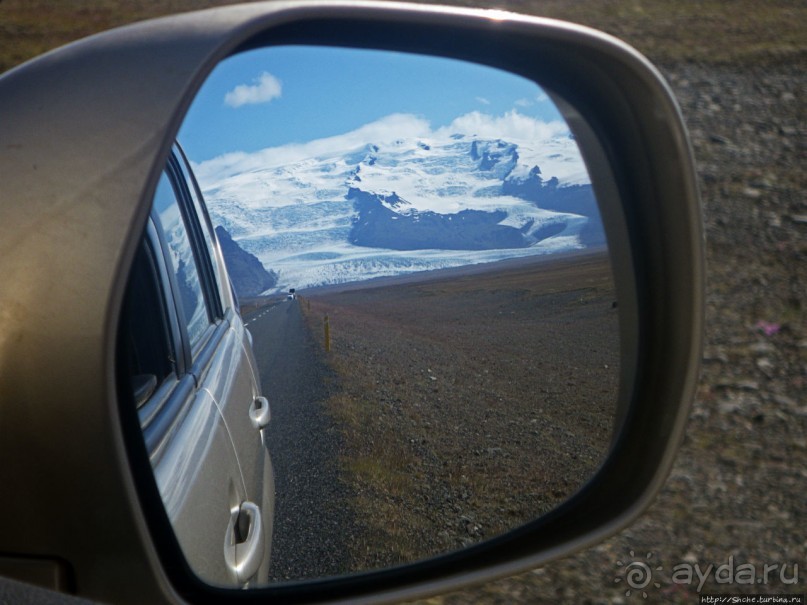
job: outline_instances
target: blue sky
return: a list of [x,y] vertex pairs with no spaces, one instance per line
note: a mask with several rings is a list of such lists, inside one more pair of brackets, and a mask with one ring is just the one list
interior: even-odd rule
[[220,64],[205,83],[190,109],[178,138],[192,161],[201,162],[234,151],[250,152],[291,143],[303,143],[348,132],[391,114],[410,114],[426,120],[435,128],[446,126],[458,117],[474,112],[495,116],[517,114],[548,122],[562,119],[554,106],[535,83],[499,70],[453,60],[379,51],[317,47],[285,46],[267,48],[240,54]]

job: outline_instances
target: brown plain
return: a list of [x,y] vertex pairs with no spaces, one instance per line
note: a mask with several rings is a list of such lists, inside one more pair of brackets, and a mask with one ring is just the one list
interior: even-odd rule
[[311,331],[322,344],[324,316],[330,319],[331,349],[327,361],[338,377],[327,406],[343,433],[342,471],[355,496],[356,517],[366,530],[350,540],[356,569],[381,567],[446,552],[496,535],[542,515],[564,501],[593,475],[606,453],[612,436],[619,367],[619,336],[615,292],[606,253],[588,253],[555,258],[537,257],[400,279],[317,291],[301,301]]

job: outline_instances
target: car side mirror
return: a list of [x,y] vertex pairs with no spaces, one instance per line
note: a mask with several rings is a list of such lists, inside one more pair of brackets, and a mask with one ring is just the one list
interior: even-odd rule
[[[703,247],[699,199],[687,134],[674,98],[658,72],[639,54],[612,37],[571,24],[501,12],[390,3],[292,2],[227,7],[146,22],[93,37],[19,67],[0,78],[0,115],[16,116],[0,124],[0,139],[7,142],[0,169],[8,202],[0,206],[0,241],[13,242],[0,257],[0,275],[21,286],[0,292],[0,332],[17,338],[0,338],[2,381],[0,400],[24,402],[5,416],[0,455],[9,457],[35,443],[41,455],[17,468],[0,468],[0,480],[22,493],[37,493],[46,484],[64,495],[58,515],[42,514],[47,504],[23,499],[7,503],[5,517],[20,520],[0,532],[2,552],[63,561],[81,595],[111,601],[196,602],[226,599],[287,602],[386,601],[423,596],[531,568],[602,540],[635,520],[661,487],[680,441],[697,378],[703,318]],[[618,305],[602,309],[618,319],[612,422],[602,454],[582,481],[545,514],[521,520],[488,539],[429,558],[415,557],[404,564],[331,577],[318,576],[236,592],[208,582],[189,562],[187,542],[181,545],[156,479],[136,408],[158,389],[153,375],[120,381],[118,330],[127,282],[147,225],[158,182],[177,138],[194,115],[193,103],[218,65],[260,51],[282,48],[346,49],[458,61],[478,69],[491,69],[540,87],[553,102],[580,154],[607,242],[608,271]],[[285,309],[296,309],[316,301],[298,282],[282,284]],[[506,237],[522,238],[535,233],[533,215],[516,224],[511,217]],[[56,356],[54,342],[71,348],[68,363]],[[53,400],[51,384],[59,384],[59,405],[32,405]],[[387,210],[398,200],[389,193],[376,200]],[[380,244],[374,233],[363,231],[364,243]],[[496,193],[523,202],[515,189]],[[42,367],[52,368],[51,381],[40,380]],[[562,233],[545,231],[536,243]],[[46,461],[60,459],[59,470]]]

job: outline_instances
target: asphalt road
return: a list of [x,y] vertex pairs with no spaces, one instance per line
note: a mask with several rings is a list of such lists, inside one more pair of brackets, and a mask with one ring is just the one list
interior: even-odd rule
[[262,391],[270,402],[272,418],[268,433],[268,441],[275,472],[276,506],[270,581],[277,582],[345,574],[350,568],[349,554],[345,545],[347,537],[356,527],[349,503],[350,494],[339,478],[340,435],[323,409],[333,377],[322,362],[320,353],[306,330],[298,301],[284,300],[271,307],[266,307],[244,317],[253,338],[253,347],[261,375]]

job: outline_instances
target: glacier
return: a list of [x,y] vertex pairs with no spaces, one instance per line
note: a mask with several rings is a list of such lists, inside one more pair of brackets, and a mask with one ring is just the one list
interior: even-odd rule
[[214,224],[222,225],[239,245],[279,277],[269,293],[488,262],[531,255],[556,253],[604,244],[604,236],[588,174],[573,137],[564,122],[525,124],[530,118],[511,114],[511,122],[521,120],[520,126],[490,133],[478,115],[463,116],[447,127],[432,129],[416,116],[392,115],[345,135],[247,153],[236,153],[193,164]]

